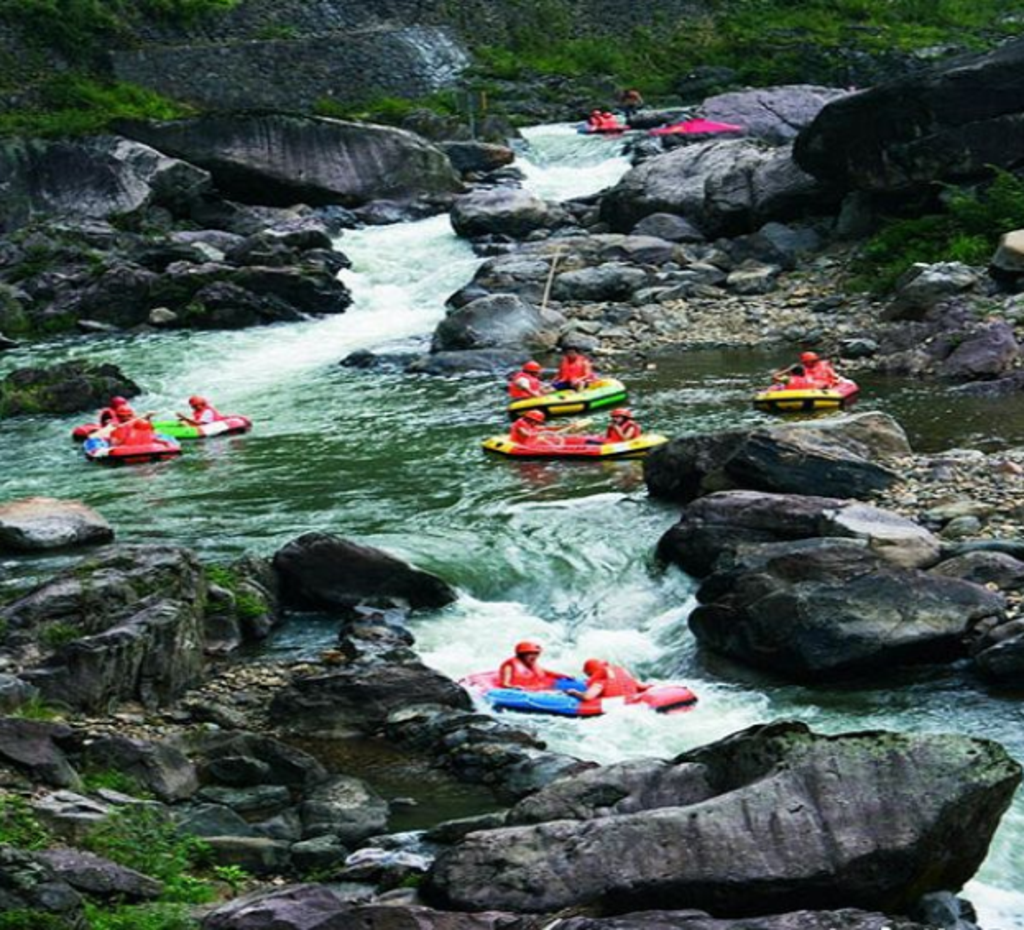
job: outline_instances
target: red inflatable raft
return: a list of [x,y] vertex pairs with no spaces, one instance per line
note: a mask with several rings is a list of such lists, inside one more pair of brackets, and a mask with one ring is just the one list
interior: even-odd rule
[[701,119],[690,119],[678,123],[649,130],[649,135],[655,136],[678,135],[733,135],[744,132],[744,127],[737,125]]
[[613,698],[582,701],[566,693],[568,689],[583,691],[586,687],[585,680],[549,676],[541,688],[501,688],[498,671],[476,673],[461,679],[459,683],[471,691],[481,695],[496,710],[570,717],[595,717],[621,706],[642,706],[663,714],[679,713],[692,708],[697,702],[697,696],[687,687],[677,684],[655,684],[629,698]]
[[[153,426],[157,432],[177,440],[192,440],[224,435],[235,435],[248,432],[253,426],[249,418],[238,415],[228,415],[207,424],[192,425],[176,420],[154,421]],[[88,423],[75,427],[71,433],[74,441],[83,441],[100,429],[100,424]]]
[[155,435],[149,442],[112,445],[108,440],[96,437],[86,439],[83,446],[85,457],[91,462],[108,465],[140,465],[175,458],[181,454],[181,449],[178,443],[168,438]]

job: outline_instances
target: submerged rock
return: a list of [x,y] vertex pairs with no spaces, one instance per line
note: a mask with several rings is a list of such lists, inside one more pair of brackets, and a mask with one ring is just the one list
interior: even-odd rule
[[661,806],[659,797],[651,808],[585,820],[562,820],[472,833],[439,856],[422,891],[433,904],[471,911],[494,908],[543,913],[566,907],[593,906],[619,913],[652,906],[704,909],[722,917],[780,912],[797,907],[857,907],[883,911],[906,911],[927,891],[961,887],[982,863],[993,834],[1021,778],[1020,768],[997,743],[963,737],[882,732],[820,736],[799,723],[779,723],[751,729],[676,758],[674,765],[702,768],[709,788],[700,801]]

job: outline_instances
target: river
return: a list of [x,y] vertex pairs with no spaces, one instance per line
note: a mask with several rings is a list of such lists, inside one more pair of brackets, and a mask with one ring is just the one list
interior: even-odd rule
[[[206,559],[231,558],[249,550],[266,555],[304,531],[326,530],[381,546],[455,582],[462,594],[456,605],[414,621],[426,661],[454,676],[496,665],[523,636],[543,640],[547,666],[577,671],[587,655],[605,656],[635,667],[644,677],[684,680],[702,698],[694,712],[668,717],[629,711],[589,721],[539,720],[536,725],[552,748],[600,761],[676,753],[761,721],[795,717],[827,732],[881,728],[916,731],[952,731],[997,739],[1024,762],[1024,720],[1020,702],[990,692],[959,668],[927,668],[829,689],[793,686],[698,654],[685,623],[695,584],[679,571],[661,569],[652,561],[653,544],[676,517],[676,509],[647,499],[638,463],[526,463],[484,458],[477,442],[505,425],[503,385],[492,376],[440,379],[341,367],[337,362],[355,349],[403,353],[422,349],[443,312],[444,299],[470,278],[479,261],[442,216],[414,223],[346,232],[337,244],[354,262],[344,276],[355,297],[350,311],[334,318],[234,332],[172,333],[59,341],[3,354],[0,375],[21,365],[83,356],[116,363],[146,388],[136,409],[181,410],[189,393],[206,393],[222,411],[250,414],[257,426],[251,435],[190,446],[178,462],[117,470],[88,466],[67,437],[77,418],[30,417],[5,422],[0,450],[0,500],[33,495],[79,497],[105,513],[125,543],[178,543],[195,547]],[[623,373],[642,424],[670,435],[757,421],[748,398],[767,370],[786,359],[786,352],[700,351]],[[1024,409],[999,413],[914,384],[861,378],[868,406],[893,411],[921,449],[1024,442]],[[566,127],[539,127],[528,132],[530,147],[522,161],[530,188],[553,200],[593,192],[615,181],[627,166],[610,140],[579,137]],[[984,867],[967,889],[986,930],[1024,928],[1024,799],[1005,818]],[[334,639],[331,625],[292,623],[270,647],[284,657],[314,652]],[[0,584],[18,582],[64,563],[59,557],[1,562]]]

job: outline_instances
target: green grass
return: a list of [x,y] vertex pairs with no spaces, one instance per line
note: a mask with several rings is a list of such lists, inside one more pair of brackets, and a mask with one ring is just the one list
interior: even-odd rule
[[50,137],[70,137],[101,132],[116,120],[144,119],[163,120],[178,118],[194,114],[194,108],[172,101],[153,91],[129,83],[102,81],[79,74],[70,74],[52,78],[42,90],[43,104],[37,109],[0,113],[0,136],[23,135]]
[[38,820],[26,800],[16,795],[0,794],[0,845],[6,845],[25,850],[35,850],[44,849],[53,844],[53,839],[46,827]]
[[115,791],[141,799],[149,799],[153,796],[142,787],[136,779],[126,773],[114,769],[96,770],[83,772],[81,778],[83,791],[94,792],[102,789]]
[[40,643],[51,650],[55,650],[78,639],[84,634],[77,626],[63,622],[58,621],[45,626],[39,633],[38,639]]
[[138,906],[124,905],[111,908],[102,908],[94,904],[86,904],[86,916],[90,930],[196,930],[199,926],[199,922],[190,917],[187,908],[179,904],[158,903]]
[[64,918],[55,914],[49,914],[34,910],[20,908],[0,913],[0,930],[67,930],[68,924]]
[[209,848],[200,838],[179,835],[174,825],[162,811],[143,805],[118,809],[108,820],[91,831],[82,844],[86,848],[111,860],[135,869],[164,883],[165,887],[163,898],[168,903],[205,903],[214,897],[212,884],[189,873],[205,865],[209,857]]
[[33,697],[13,710],[9,712],[10,716],[31,720],[44,721],[60,720],[63,716],[62,712],[39,697]]
[[238,4],[239,0],[0,0],[0,21],[21,29],[27,39],[39,46],[55,49],[73,62],[92,63],[109,44],[130,42],[132,27],[152,19],[186,26],[203,17],[226,11]]
[[1024,0],[717,0],[702,15],[640,28],[618,37],[582,37],[576,34],[566,0],[518,0],[519,14],[507,46],[478,48],[478,78],[519,79],[533,72],[585,79],[604,77],[621,86],[636,86],[648,97],[671,93],[683,77],[699,66],[722,66],[736,70],[738,83],[762,84],[814,80],[845,83],[846,63],[853,52],[908,51],[947,44],[969,49],[989,47],[1003,37],[1024,32],[1024,26],[1011,15],[1024,13]]
[[426,109],[439,114],[452,115],[458,113],[458,104],[451,92],[442,92],[425,98],[410,99],[387,96],[382,96],[357,104],[343,104],[331,98],[322,98],[315,103],[313,108],[316,115],[332,118],[348,120],[361,120],[392,125],[401,123],[405,118],[417,110]]
[[1024,226],[1024,179],[998,169],[991,184],[981,192],[949,188],[944,212],[909,218],[893,218],[864,245],[851,270],[850,287],[881,293],[891,290],[901,275],[913,264],[958,261],[968,264],[988,264],[1002,234]]

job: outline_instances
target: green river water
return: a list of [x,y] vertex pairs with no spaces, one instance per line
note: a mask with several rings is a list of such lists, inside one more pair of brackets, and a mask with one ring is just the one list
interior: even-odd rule
[[[76,357],[115,362],[147,389],[135,408],[178,411],[190,393],[206,393],[222,411],[249,414],[257,424],[252,434],[189,445],[180,461],[136,468],[109,469],[88,465],[68,437],[79,417],[32,417],[2,422],[0,429],[0,500],[36,495],[80,498],[102,511],[125,543],[174,543],[195,547],[207,560],[272,551],[303,532],[322,529],[381,546],[443,576],[461,589],[458,604],[414,621],[425,660],[453,676],[495,666],[519,637],[544,641],[548,666],[572,671],[590,654],[614,658],[653,678],[685,680],[702,698],[694,712],[670,717],[628,711],[593,720],[531,720],[553,748],[600,761],[675,753],[758,722],[797,717],[824,731],[879,728],[958,732],[998,739],[1024,762],[1024,718],[1018,698],[993,693],[962,668],[926,668],[828,689],[795,686],[698,654],[685,624],[695,584],[679,571],[659,569],[651,557],[657,539],[677,517],[677,509],[647,499],[639,463],[524,463],[484,457],[477,442],[505,425],[503,383],[492,376],[447,379],[340,368],[338,361],[356,348],[407,352],[421,346],[443,312],[443,299],[469,279],[479,261],[450,231],[446,216],[411,224],[349,232],[337,244],[355,263],[346,276],[356,300],[353,309],[336,318],[229,333],[175,333],[70,341],[16,350],[0,357],[0,376],[14,367]],[[786,352],[706,351],[663,359],[646,369],[615,371],[631,388],[631,403],[645,427],[672,435],[759,421],[748,400],[771,367],[789,360]],[[1000,407],[956,398],[938,387],[864,377],[861,408],[890,411],[906,426],[917,449],[1024,444],[1024,404]],[[607,140],[580,138],[564,127],[541,127],[529,133],[532,148],[524,163],[530,187],[552,198],[591,192],[613,182],[626,167]],[[982,872],[967,888],[987,930],[1024,928],[1024,798],[1005,817]],[[312,654],[334,641],[334,626],[312,620],[293,620],[268,646],[283,658]],[[41,559],[0,561],[0,584],[20,583],[65,563],[65,555]],[[436,796],[437,816],[452,816],[481,804],[478,791],[448,787]],[[375,754],[383,782],[402,760]]]

